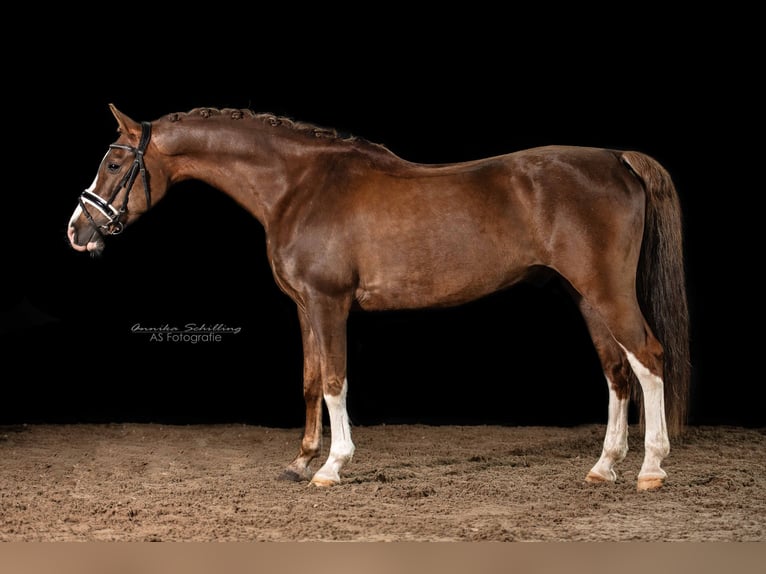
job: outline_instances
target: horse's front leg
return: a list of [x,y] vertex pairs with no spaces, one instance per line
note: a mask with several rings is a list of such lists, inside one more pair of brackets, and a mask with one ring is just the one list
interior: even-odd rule
[[304,432],[299,453],[283,472],[280,478],[295,481],[310,480],[312,476],[309,466],[312,460],[319,455],[321,448],[322,424],[322,383],[318,347],[308,319],[303,311],[299,307],[299,315],[302,337],[304,360],[304,380],[303,389],[306,408],[306,418]]
[[351,438],[350,424],[346,406],[347,383],[346,372],[346,330],[350,300],[315,296],[307,305],[307,314],[315,340],[318,353],[323,395],[328,411],[331,429],[331,444],[329,456],[323,465],[312,478],[311,483],[317,486],[330,486],[340,483],[340,473],[344,465],[352,459],[355,448]]
[[317,486],[332,486],[340,483],[340,472],[344,465],[352,459],[355,449],[351,436],[349,419],[347,414],[346,405],[347,382],[345,378],[341,381],[337,379],[332,380],[326,387],[324,398],[328,408],[331,427],[331,444],[330,453],[326,462],[312,478],[311,483]]

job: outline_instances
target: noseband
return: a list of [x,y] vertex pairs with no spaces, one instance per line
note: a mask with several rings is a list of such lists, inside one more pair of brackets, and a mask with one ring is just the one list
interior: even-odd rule
[[[109,149],[123,149],[134,153],[135,157],[130,169],[123,177],[107,200],[87,190],[80,195],[79,204],[86,218],[100,236],[109,235],[116,235],[122,232],[124,228],[124,224],[121,220],[126,211],[131,190],[137,176],[140,171],[146,197],[146,209],[151,208],[151,195],[144,160],[144,154],[151,135],[151,123],[142,121],[142,131],[139,143],[137,147],[121,144],[111,144]],[[107,218],[107,222],[99,225],[88,210],[90,205]],[[121,206],[117,209],[112,203],[124,187],[126,191]]]

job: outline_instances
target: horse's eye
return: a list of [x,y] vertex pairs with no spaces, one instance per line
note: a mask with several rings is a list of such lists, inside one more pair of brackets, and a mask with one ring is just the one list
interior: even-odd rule
[[118,171],[120,167],[120,165],[116,163],[110,163],[106,165],[109,172],[114,173]]

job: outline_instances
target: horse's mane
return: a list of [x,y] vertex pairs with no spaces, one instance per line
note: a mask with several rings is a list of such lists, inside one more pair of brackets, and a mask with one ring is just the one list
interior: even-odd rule
[[258,121],[273,127],[283,127],[311,138],[325,138],[353,144],[357,144],[390,154],[390,150],[383,145],[349,134],[340,132],[335,129],[316,125],[269,113],[258,113],[249,109],[197,107],[188,111],[168,114],[163,119],[172,122],[177,122],[189,118],[201,119],[218,118],[225,120],[245,120]]

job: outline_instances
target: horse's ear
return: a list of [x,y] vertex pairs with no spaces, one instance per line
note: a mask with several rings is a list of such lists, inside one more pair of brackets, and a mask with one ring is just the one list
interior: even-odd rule
[[118,133],[138,135],[141,133],[141,128],[140,124],[118,110],[114,104],[110,103],[109,107],[111,111],[118,123]]

